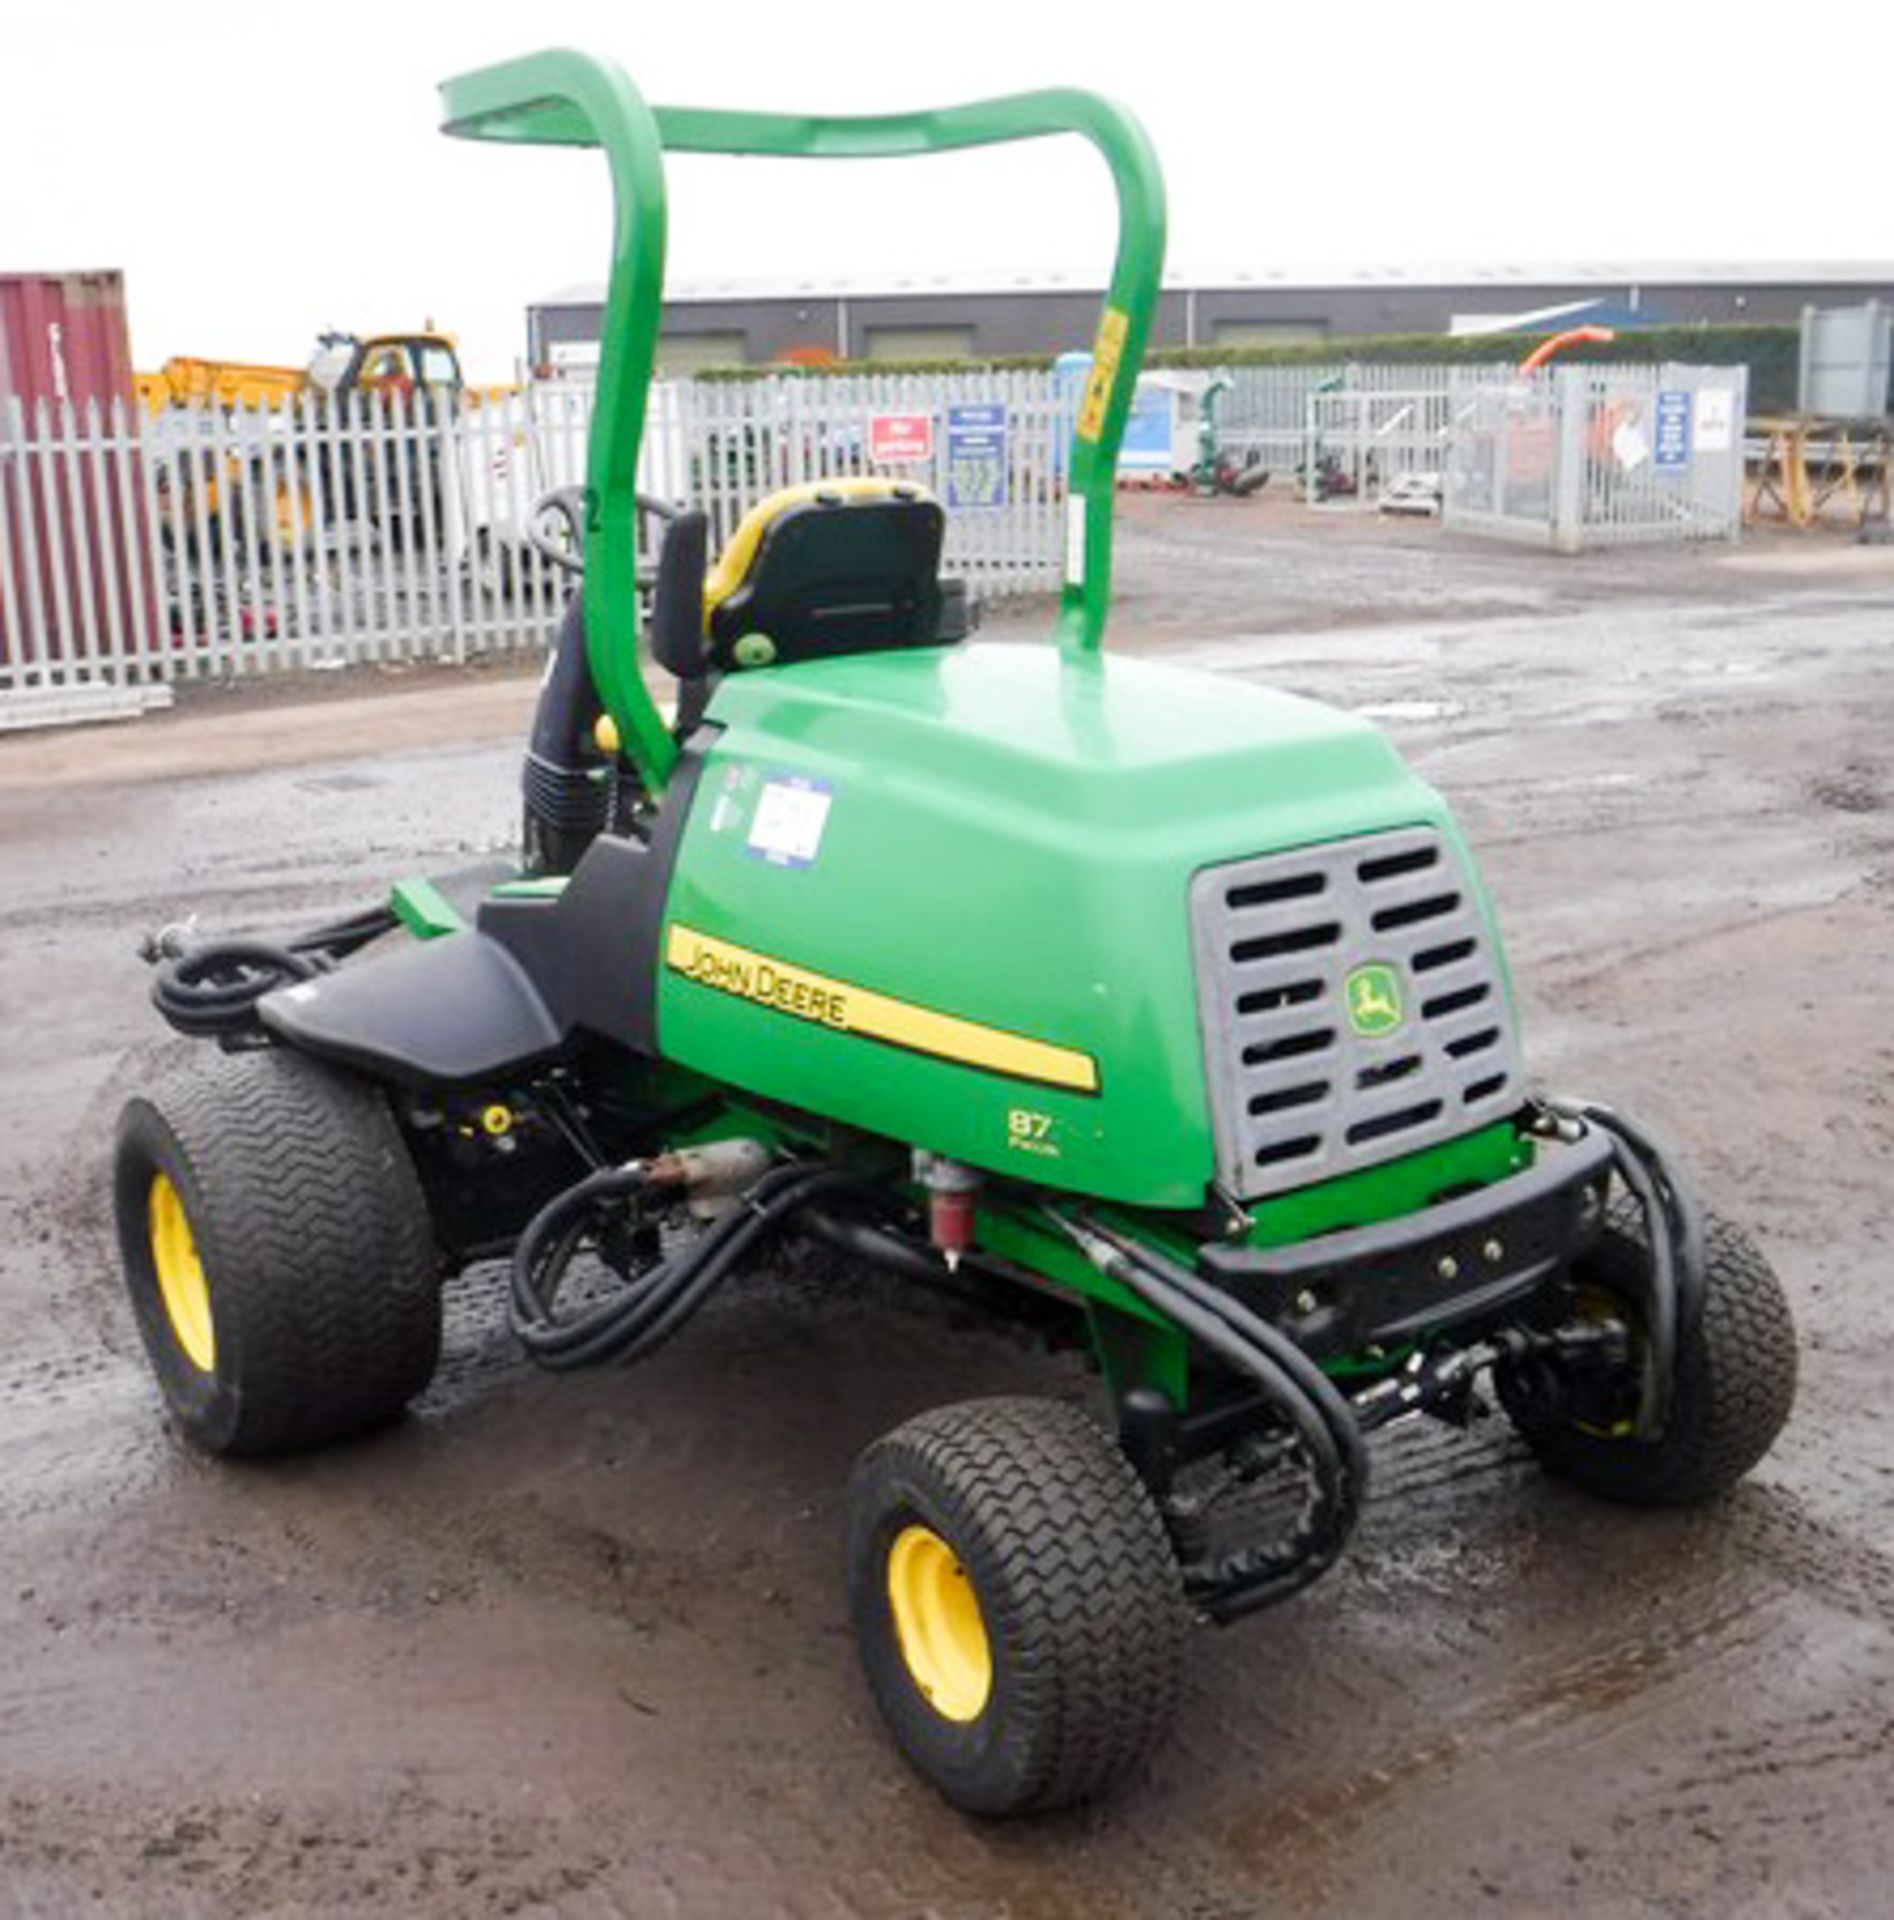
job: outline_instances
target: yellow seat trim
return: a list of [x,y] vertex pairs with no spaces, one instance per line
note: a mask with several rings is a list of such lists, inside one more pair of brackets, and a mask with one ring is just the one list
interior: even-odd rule
[[847,476],[799,483],[771,493],[749,510],[733,532],[704,584],[704,608],[706,623],[713,610],[745,583],[765,532],[781,515],[825,496],[849,499],[907,497],[932,502],[932,492],[916,483],[879,476]]

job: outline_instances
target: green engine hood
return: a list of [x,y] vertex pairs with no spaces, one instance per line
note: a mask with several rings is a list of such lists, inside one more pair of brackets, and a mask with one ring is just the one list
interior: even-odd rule
[[1453,829],[1443,804],[1371,725],[1293,696],[1120,656],[1071,659],[1040,646],[979,644],[817,662],[727,677],[709,712],[719,731],[705,758],[670,890],[660,955],[659,1040],[666,1057],[751,1091],[996,1170],[1129,1203],[1186,1208],[1201,1202],[1214,1162],[1188,909],[1190,878],[1201,867],[1407,824]]

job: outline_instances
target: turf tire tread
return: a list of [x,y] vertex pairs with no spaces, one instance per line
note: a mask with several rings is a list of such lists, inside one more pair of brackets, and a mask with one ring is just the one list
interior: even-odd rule
[[[857,1511],[886,1488],[916,1483],[932,1491],[958,1551],[971,1541],[990,1633],[1005,1649],[1006,1720],[1018,1737],[1006,1740],[1005,1762],[987,1782],[949,1793],[973,1812],[1045,1811],[1106,1793],[1151,1750],[1176,1708],[1189,1617],[1177,1567],[1157,1511],[1122,1453],[1081,1409],[1050,1400],[1014,1396],[962,1403],[923,1413],[866,1451],[852,1483]],[[899,1701],[891,1718],[901,1734]]]
[[[1606,1498],[1646,1506],[1686,1506],[1710,1500],[1729,1489],[1765,1456],[1787,1419],[1794,1401],[1798,1341],[1780,1280],[1754,1240],[1732,1221],[1712,1213],[1706,1224],[1704,1304],[1700,1322],[1680,1343],[1671,1426],[1655,1444],[1609,1439],[1513,1409],[1517,1424],[1547,1469]],[[1594,1274],[1609,1288],[1622,1263],[1647,1259],[1641,1211],[1631,1202],[1615,1202],[1600,1243],[1590,1257]]]
[[194,1227],[211,1281],[219,1347],[219,1403],[192,1436],[218,1453],[257,1454],[298,1451],[345,1438],[393,1420],[432,1377],[441,1347],[439,1268],[427,1205],[410,1156],[384,1098],[371,1084],[285,1050],[272,1048],[224,1054],[204,1050],[154,1099],[131,1102],[121,1123],[121,1151],[146,1156],[168,1135],[195,1191]]

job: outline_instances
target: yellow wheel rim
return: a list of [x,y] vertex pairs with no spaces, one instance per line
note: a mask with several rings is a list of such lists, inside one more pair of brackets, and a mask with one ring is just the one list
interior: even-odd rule
[[888,1594],[899,1647],[911,1678],[936,1711],[949,1721],[972,1722],[984,1709],[993,1686],[991,1650],[978,1598],[961,1562],[944,1539],[918,1523],[904,1528],[891,1545],[886,1570]]
[[148,1204],[150,1244],[162,1303],[174,1340],[192,1366],[207,1374],[215,1368],[216,1343],[209,1291],[196,1243],[179,1193],[168,1176],[160,1172],[152,1178]]
[[[1634,1334],[1641,1331],[1623,1305],[1610,1294],[1597,1287],[1586,1287],[1578,1293],[1576,1301],[1581,1321],[1595,1325],[1614,1318],[1627,1323]],[[1574,1419],[1572,1423],[1576,1430],[1594,1439],[1621,1440],[1636,1435],[1636,1421],[1630,1418],[1620,1418],[1606,1425]]]

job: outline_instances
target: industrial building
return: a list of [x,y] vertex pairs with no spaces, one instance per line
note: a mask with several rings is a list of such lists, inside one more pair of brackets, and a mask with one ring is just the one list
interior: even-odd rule
[[[1168,275],[1153,345],[1223,347],[1316,343],[1330,337],[1455,331],[1457,322],[1494,321],[1592,301],[1646,315],[1654,323],[1795,323],[1805,308],[1894,299],[1894,261],[1769,264],[1676,263],[1297,271],[1291,269]],[[952,359],[1047,353],[1088,345],[1097,317],[1103,283],[1083,276],[866,275],[769,281],[718,280],[679,284],[667,297],[658,359],[670,371],[787,361]],[[581,285],[549,296],[527,309],[529,360],[537,370],[584,366],[597,352],[603,289]]]

